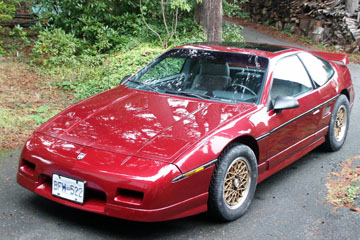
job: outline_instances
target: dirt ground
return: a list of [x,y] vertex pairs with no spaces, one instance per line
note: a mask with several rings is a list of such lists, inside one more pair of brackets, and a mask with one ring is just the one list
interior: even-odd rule
[[360,159],[360,155],[349,159],[345,161],[340,164],[341,170],[339,171],[330,172],[328,176],[326,186],[328,190],[327,199],[328,202],[337,208],[342,207],[346,207],[353,211],[360,212]]
[[42,123],[69,105],[73,99],[71,94],[62,92],[54,87],[50,80],[36,72],[35,69],[24,63],[19,58],[9,57],[0,57],[0,146],[0,150],[9,149],[20,147],[36,128]]

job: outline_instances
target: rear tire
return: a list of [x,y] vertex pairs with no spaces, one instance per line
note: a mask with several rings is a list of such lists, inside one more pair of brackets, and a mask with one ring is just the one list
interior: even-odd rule
[[350,122],[350,107],[348,99],[345,95],[340,95],[335,103],[330,122],[328,132],[326,136],[326,140],[324,144],[325,149],[328,151],[334,152],[340,149],[343,145],[347,136],[347,134]]
[[242,216],[248,208],[253,198],[256,189],[258,173],[256,156],[249,146],[241,145],[234,145],[229,147],[221,154],[217,163],[216,164],[210,185],[208,204],[209,213],[217,219],[224,221],[232,221]]

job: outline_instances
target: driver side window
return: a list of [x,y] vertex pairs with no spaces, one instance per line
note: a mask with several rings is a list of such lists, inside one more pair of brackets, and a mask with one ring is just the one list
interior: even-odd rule
[[289,96],[296,97],[313,89],[311,81],[303,65],[297,56],[293,55],[294,56],[287,57],[280,59],[275,68],[273,76],[273,82],[270,94],[271,94],[271,98],[273,102],[279,96]]

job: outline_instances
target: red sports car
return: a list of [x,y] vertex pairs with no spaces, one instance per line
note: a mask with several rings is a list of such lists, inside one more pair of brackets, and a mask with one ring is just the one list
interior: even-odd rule
[[161,221],[183,217],[208,211],[218,219],[227,221],[236,219],[244,214],[252,200],[258,183],[301,157],[321,144],[332,152],[340,149],[344,143],[349,126],[350,114],[354,99],[354,89],[347,65],[348,57],[340,54],[307,51],[289,47],[247,43],[203,43],[181,46],[170,50],[132,76],[123,80],[120,86],[86,99],[63,111],[36,130],[25,145],[20,159],[17,180],[20,185],[46,198],[68,206],[92,212],[137,221]]

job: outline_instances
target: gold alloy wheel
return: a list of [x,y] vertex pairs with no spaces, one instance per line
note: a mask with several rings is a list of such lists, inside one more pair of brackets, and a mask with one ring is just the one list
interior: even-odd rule
[[224,180],[224,184],[223,197],[227,206],[231,209],[235,209],[239,207],[243,203],[247,196],[249,191],[250,181],[251,183],[250,175],[249,164],[246,158],[242,157],[237,157],[231,164],[227,170]]
[[341,105],[337,112],[337,113],[334,126],[335,137],[337,141],[341,141],[344,138],[347,126],[347,111],[344,105]]

